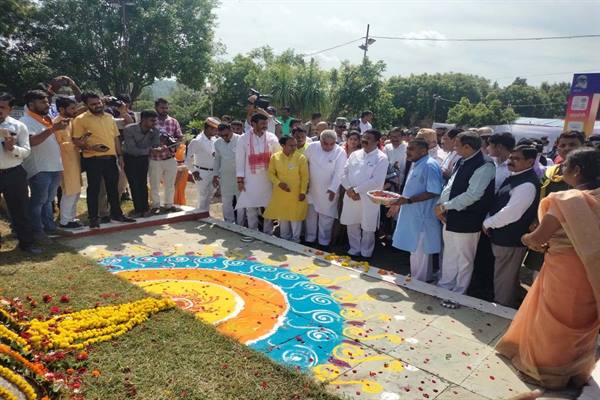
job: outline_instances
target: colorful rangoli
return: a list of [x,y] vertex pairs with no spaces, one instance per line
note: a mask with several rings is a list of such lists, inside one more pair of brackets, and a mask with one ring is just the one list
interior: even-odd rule
[[149,292],[166,296],[174,300],[181,308],[191,311],[203,320],[216,326],[218,330],[257,350],[266,352],[273,360],[305,370],[327,363],[335,348],[343,342],[344,319],[341,312],[341,307],[328,288],[313,283],[308,277],[280,267],[268,266],[252,260],[232,260],[222,257],[190,256],[111,257],[102,259],[100,263],[114,273],[142,287]]

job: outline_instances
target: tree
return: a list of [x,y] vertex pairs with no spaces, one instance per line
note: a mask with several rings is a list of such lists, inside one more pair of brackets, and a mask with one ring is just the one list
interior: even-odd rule
[[87,86],[94,86],[106,93],[129,93],[135,99],[144,87],[153,83],[155,79],[176,76],[179,82],[196,89],[202,88],[210,65],[213,35],[212,28],[215,17],[212,11],[215,5],[214,0],[175,0],[167,2],[156,0],[147,0],[134,2],[86,0],[41,0],[36,15],[36,22],[31,33],[31,40],[36,43],[36,50],[48,56],[47,66],[68,75]]
[[261,68],[250,56],[236,55],[232,61],[216,63],[211,73],[210,82],[217,87],[217,92],[212,97],[214,113],[219,116],[225,114],[240,118],[245,118],[245,111],[244,107],[250,88],[255,88]]
[[[455,103],[450,102],[465,97],[472,102],[477,102],[482,100],[491,88],[488,80],[478,76],[456,73],[430,74],[411,75],[407,77],[396,76],[390,78],[386,85],[388,91],[393,94],[393,104],[398,107],[404,107],[406,111],[401,122],[407,126],[413,126],[424,122],[445,121],[449,110]],[[435,108],[435,116],[433,115],[434,109],[434,95],[441,96],[442,100],[439,100]]]
[[29,19],[34,9],[33,3],[27,0],[6,0],[2,3],[0,15],[0,91],[8,91],[19,99],[26,90],[30,89],[37,83],[45,80],[52,71],[44,65],[46,58],[43,54],[37,54],[33,52],[27,42],[23,40],[24,33],[30,24]]
[[505,108],[499,100],[493,100],[488,104],[481,102],[473,105],[468,98],[463,97],[460,102],[449,110],[448,115],[447,122],[463,126],[479,127],[487,125],[493,125],[510,124],[519,117],[510,107]]

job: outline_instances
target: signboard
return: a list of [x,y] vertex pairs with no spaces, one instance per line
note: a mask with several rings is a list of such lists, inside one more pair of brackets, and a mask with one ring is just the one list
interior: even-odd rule
[[592,134],[596,117],[600,103],[600,73],[582,73],[574,75],[572,84],[568,100],[564,129],[567,130],[576,130],[584,132],[588,137]]

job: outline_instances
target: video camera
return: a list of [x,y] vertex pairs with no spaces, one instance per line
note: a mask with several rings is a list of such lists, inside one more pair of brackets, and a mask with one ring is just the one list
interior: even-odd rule
[[265,111],[270,104],[270,95],[261,95],[260,92],[254,89],[250,89],[249,94],[250,92],[250,96],[254,96],[253,95],[257,97],[253,104],[254,104],[255,107],[264,109]]
[[125,103],[122,101],[113,96],[112,96],[105,97],[106,106],[111,107],[118,108],[124,105]]

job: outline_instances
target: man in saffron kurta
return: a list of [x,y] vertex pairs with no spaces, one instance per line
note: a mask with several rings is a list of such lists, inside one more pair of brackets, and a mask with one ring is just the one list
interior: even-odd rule
[[[60,227],[64,229],[76,229],[84,227],[77,219],[77,204],[79,199],[82,186],[80,154],[80,150],[73,141],[72,136],[72,127],[69,120],[69,125],[63,130],[57,131],[56,135],[60,148],[61,157],[64,169],[62,175],[61,185],[62,195],[60,203]],[[67,97],[59,97],[56,101],[56,106],[60,115],[54,119],[53,123],[58,123],[66,119],[70,119],[75,117],[77,109],[77,104],[75,100]]]
[[[238,188],[240,194],[235,210],[245,209],[249,229],[258,229],[260,209],[267,206],[271,198],[272,184],[268,175],[268,168],[271,155],[280,150],[278,140],[275,134],[267,131],[268,118],[264,114],[255,113],[251,118],[252,128],[245,134],[241,136],[236,149],[236,173]],[[263,231],[270,234],[272,230],[272,220],[264,218]]]
[[299,243],[302,229],[302,223],[306,217],[307,209],[306,193],[308,188],[308,164],[305,157],[296,150],[297,143],[293,137],[284,136],[279,140],[283,150],[274,154],[271,158],[269,166],[269,178],[273,185],[272,197],[264,214],[265,219],[279,219],[280,233],[281,238]]

